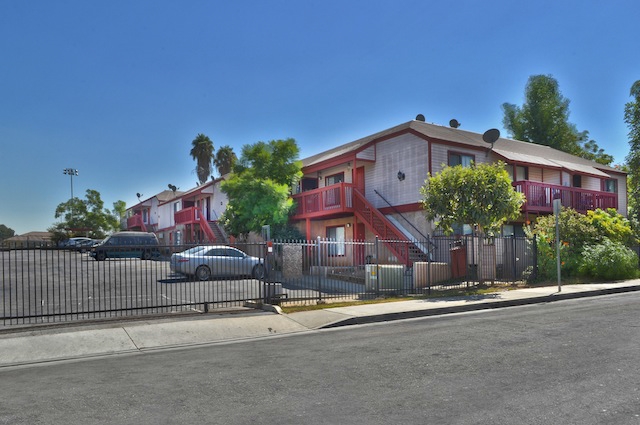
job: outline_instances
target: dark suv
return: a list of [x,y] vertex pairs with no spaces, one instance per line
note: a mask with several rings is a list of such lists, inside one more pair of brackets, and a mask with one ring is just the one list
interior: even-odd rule
[[98,261],[102,261],[108,258],[139,258],[146,260],[160,256],[159,244],[156,235],[152,233],[126,231],[128,232],[117,232],[108,237],[101,243],[91,248],[90,255]]

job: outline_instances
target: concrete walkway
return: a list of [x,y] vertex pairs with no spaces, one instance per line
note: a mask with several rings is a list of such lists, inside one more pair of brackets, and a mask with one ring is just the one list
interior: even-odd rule
[[564,285],[559,293],[557,286],[513,290],[477,296],[425,299],[331,308],[282,315],[277,307],[266,306],[268,311],[250,310],[222,313],[214,313],[198,316],[181,316],[157,319],[142,319],[103,324],[70,324],[65,327],[4,329],[0,333],[0,367],[16,366],[110,355],[141,353],[157,350],[235,341],[252,338],[270,337],[326,328],[489,309],[635,291],[640,290],[640,279],[615,283]]

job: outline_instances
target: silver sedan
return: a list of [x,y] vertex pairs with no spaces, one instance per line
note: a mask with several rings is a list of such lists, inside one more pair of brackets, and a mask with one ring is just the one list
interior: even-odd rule
[[234,276],[250,276],[256,279],[263,279],[265,275],[265,269],[263,261],[260,258],[251,256],[238,249],[227,246],[198,246],[182,252],[172,254],[170,261],[170,267],[173,272],[189,276],[193,276],[197,279],[202,281],[209,280],[213,276],[223,277]]

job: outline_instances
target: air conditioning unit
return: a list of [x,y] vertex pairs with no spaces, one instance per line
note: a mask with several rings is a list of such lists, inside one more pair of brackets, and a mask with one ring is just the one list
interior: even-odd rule
[[400,290],[404,290],[404,284],[405,266],[401,265],[381,265],[369,264],[365,266],[365,286],[367,291]]

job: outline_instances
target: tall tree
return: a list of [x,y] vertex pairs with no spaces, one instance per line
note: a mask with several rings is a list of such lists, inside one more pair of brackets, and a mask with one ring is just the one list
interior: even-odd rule
[[95,190],[89,189],[86,192],[86,199],[81,199],[76,197],[58,205],[55,212],[55,219],[62,219],[47,230],[55,234],[54,240],[78,235],[96,238],[104,238],[107,233],[119,230],[120,226],[120,218],[116,216],[124,205],[124,201],[118,201],[114,203],[114,210],[110,211],[105,207],[99,192]]
[[202,184],[206,182],[211,174],[212,167],[212,163],[214,156],[214,147],[213,143],[209,138],[209,137],[203,134],[198,134],[192,142],[192,148],[190,152],[191,157],[196,161],[196,171],[200,184]]
[[299,149],[294,139],[261,142],[243,147],[241,157],[235,165],[231,177],[222,183],[221,188],[223,192],[227,194],[229,201],[221,220],[229,234],[235,236],[247,235],[250,231],[259,232],[263,225],[279,226],[286,223],[293,204],[290,194],[291,185],[302,176],[301,168],[303,164],[298,159]]
[[237,157],[233,150],[230,146],[224,145],[217,150],[213,161],[218,171],[221,176],[229,173],[232,171],[233,167],[237,161]]
[[629,139],[630,151],[626,158],[629,175],[628,183],[629,215],[635,223],[640,223],[640,79],[631,86],[630,95],[635,99],[625,104],[624,120],[629,129]]
[[551,75],[534,75],[529,78],[525,90],[525,101],[522,107],[513,104],[505,103],[502,106],[504,114],[503,125],[512,138],[519,140],[549,146],[562,151],[607,165],[613,161],[613,157],[600,149],[594,140],[590,140],[588,131],[578,131],[575,125],[569,122],[569,105],[570,101],[561,94],[558,83]]

